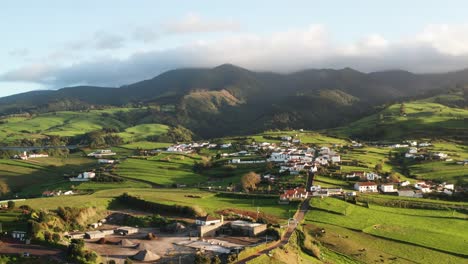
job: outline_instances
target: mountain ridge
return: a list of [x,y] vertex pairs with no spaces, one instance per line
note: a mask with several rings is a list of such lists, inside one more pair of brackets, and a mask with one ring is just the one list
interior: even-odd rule
[[234,133],[246,133],[268,129],[301,128],[319,129],[342,125],[374,112],[379,105],[392,103],[410,98],[423,96],[430,92],[442,92],[453,88],[468,87],[468,69],[442,74],[416,74],[400,70],[365,73],[350,68],[336,69],[308,69],[286,74],[271,72],[256,72],[231,64],[223,64],[213,68],[187,68],[171,70],[149,79],[116,88],[108,87],[86,86],[68,87],[52,91],[37,91],[0,98],[0,114],[10,114],[22,112],[35,113],[68,110],[82,110],[105,107],[140,106],[158,106],[161,111],[153,111],[150,116],[143,119],[162,120],[170,125],[181,124],[204,136],[216,136]]

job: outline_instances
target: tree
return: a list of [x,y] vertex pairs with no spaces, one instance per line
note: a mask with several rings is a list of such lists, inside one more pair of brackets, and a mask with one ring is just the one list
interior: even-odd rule
[[210,257],[205,254],[201,253],[197,253],[195,257],[195,259],[194,263],[197,264],[210,264],[211,262],[211,261]]
[[7,203],[9,209],[14,209],[15,207],[15,202],[13,201],[8,201],[8,205]]
[[254,191],[256,188],[258,183],[260,183],[260,175],[254,172],[250,172],[242,176],[241,181],[243,189],[247,192],[250,191]]
[[379,164],[376,164],[374,168],[377,172],[381,172],[383,168],[383,167],[382,163],[377,163]]
[[214,264],[221,264],[222,262],[218,255],[217,255],[213,257],[211,263]]
[[402,116],[406,115],[406,108],[404,103],[403,102],[400,106],[400,115]]
[[0,195],[4,195],[10,192],[10,190],[8,184],[3,181],[0,181]]

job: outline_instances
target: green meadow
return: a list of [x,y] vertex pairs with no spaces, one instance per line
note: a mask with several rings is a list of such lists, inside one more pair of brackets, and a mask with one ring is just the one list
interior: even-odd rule
[[2,232],[18,230],[22,231],[26,231],[27,227],[27,225],[25,222],[21,222],[20,219],[21,215],[21,211],[19,210],[0,210],[0,220],[1,230]]
[[161,185],[182,184],[191,185],[205,182],[208,177],[193,172],[193,164],[201,159],[198,155],[188,155],[176,154],[162,153],[156,156],[145,158],[128,158],[118,165],[116,172],[120,176],[131,179],[141,180]]
[[400,104],[394,104],[388,107],[376,114],[363,118],[344,127],[332,130],[332,134],[343,137],[356,136],[360,135],[364,137],[368,135],[386,140],[403,139],[414,136],[420,137],[443,136],[455,136],[459,135],[468,129],[468,125],[465,120],[468,116],[468,110],[460,108],[449,107],[444,105],[425,100],[420,100],[411,102],[405,103],[405,115],[400,115]]
[[[263,213],[273,216],[279,219],[286,219],[295,213],[296,205],[278,205],[276,198],[233,198],[220,196],[215,193],[194,189],[157,189],[145,188],[141,189],[135,188],[116,188],[97,191],[91,194],[29,199],[23,202],[17,202],[17,205],[27,204],[33,208],[40,209],[54,209],[60,206],[79,207],[96,207],[102,209],[107,209],[111,201],[116,197],[124,193],[128,193],[139,197],[145,200],[171,205],[175,204],[180,205],[194,206],[197,205],[207,212],[212,214],[219,210],[228,208],[244,210],[252,212],[257,212],[257,208]],[[191,195],[201,197],[199,198],[191,198],[186,196]]]
[[377,237],[405,243],[451,254],[459,254],[468,256],[468,249],[466,246],[466,239],[468,236],[468,231],[466,227],[468,216],[465,214],[449,211],[392,208],[372,205],[368,208],[362,206],[356,205],[334,198],[328,198],[326,199],[311,199],[311,205],[312,209],[306,217],[306,221],[317,225],[326,224],[361,232]]
[[65,158],[53,158],[55,157],[31,159],[26,161],[18,160],[0,159],[0,180],[1,180],[7,183],[12,192],[27,195],[36,195],[47,189],[55,189],[54,186],[68,184],[64,177],[66,175],[71,176],[76,175],[93,167],[98,163],[94,160],[83,157],[79,154],[75,154],[71,157]]

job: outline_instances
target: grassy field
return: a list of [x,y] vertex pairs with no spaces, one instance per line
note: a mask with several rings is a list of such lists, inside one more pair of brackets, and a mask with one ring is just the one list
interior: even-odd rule
[[256,142],[263,142],[278,143],[282,142],[279,140],[264,138],[269,136],[272,137],[291,136],[291,137],[300,139],[302,143],[309,144],[313,144],[323,146],[330,146],[334,144],[343,144],[347,142],[342,139],[334,137],[330,137],[323,134],[318,133],[311,131],[299,131],[295,130],[293,131],[269,131],[259,134],[251,136]]
[[[17,202],[17,205],[27,204],[36,209],[54,209],[59,206],[82,207],[96,207],[102,209],[107,208],[112,199],[124,193],[138,196],[145,200],[168,204],[188,205],[189,206],[197,205],[204,209],[207,213],[213,213],[222,209],[234,208],[254,212],[256,212],[258,207],[260,212],[268,214],[281,219],[286,219],[295,212],[295,205],[278,205],[276,198],[249,199],[219,197],[215,193],[193,189],[152,189],[146,188],[142,189],[128,188],[123,189],[110,189],[98,191],[92,194],[86,195],[63,196],[44,198],[29,199],[23,202]],[[200,196],[202,198],[187,198],[186,195]]]
[[0,223],[2,228],[2,232],[18,230],[21,231],[26,231],[28,225],[24,222],[20,222],[19,219],[21,213],[20,211],[12,210],[0,210]]
[[97,165],[97,161],[83,157],[82,158],[80,153],[76,153],[67,158],[52,158],[54,157],[31,159],[26,161],[18,160],[14,160],[0,159],[0,180],[5,181],[14,193],[19,193],[23,195],[30,195],[39,194],[46,189],[50,188],[53,189],[55,185],[65,184],[68,182],[64,179],[64,175],[76,175]]
[[430,162],[418,164],[410,166],[410,170],[411,174],[420,179],[435,180],[442,182],[445,181],[459,185],[468,185],[468,166],[459,165],[454,162],[448,162],[438,161],[436,162]]
[[143,124],[131,127],[125,129],[125,131],[118,134],[121,137],[127,142],[135,142],[142,141],[146,140],[148,136],[156,136],[161,135],[165,133],[169,130],[169,127],[165,125],[159,124]]
[[146,140],[150,136],[156,136],[165,133],[169,128],[168,126],[159,124],[143,124],[130,127],[126,124],[120,121],[114,114],[120,112],[136,111],[139,109],[129,108],[111,108],[113,109],[82,111],[65,111],[46,113],[30,117],[14,117],[1,119],[3,122],[0,126],[0,141],[4,143],[10,143],[16,140],[24,138],[41,138],[46,135],[71,136],[81,135],[88,132],[98,130],[105,128],[119,128],[122,132],[118,134],[123,138],[125,142],[130,142]]
[[421,100],[404,104],[406,115],[400,115],[400,104],[393,104],[377,114],[372,115],[352,123],[348,126],[336,129],[330,132],[341,137],[354,137],[359,135],[365,137],[368,135],[375,138],[386,139],[402,139],[414,136],[419,137],[442,136],[454,136],[459,135],[468,129],[468,125],[464,119],[468,118],[468,110],[459,108],[450,107],[440,104],[431,102],[427,100]]
[[328,224],[355,231],[359,231],[373,236],[411,244],[417,246],[425,247],[448,253],[468,255],[468,249],[466,246],[466,239],[468,236],[468,231],[466,228],[467,215],[450,211],[438,211],[414,209],[404,209],[376,206],[373,205],[369,208],[347,203],[341,200],[332,198],[322,200],[314,198],[311,202],[312,210],[306,217],[307,222],[318,224]]
[[122,145],[119,147],[130,149],[152,149],[165,148],[173,144],[169,143],[158,142],[142,141],[137,141],[139,142],[134,142]]
[[117,174],[127,178],[141,180],[161,185],[182,184],[196,184],[205,182],[208,178],[206,176],[194,173],[192,169],[195,161],[200,160],[200,156],[194,155],[168,154],[161,153],[160,155],[146,159],[132,158],[127,159],[117,166]]

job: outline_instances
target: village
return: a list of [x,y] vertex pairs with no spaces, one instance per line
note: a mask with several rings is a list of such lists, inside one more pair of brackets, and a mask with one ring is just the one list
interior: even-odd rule
[[[466,190],[451,183],[417,179],[396,177],[376,166],[362,166],[359,161],[351,160],[353,150],[358,150],[364,147],[365,143],[352,141],[347,144],[308,144],[301,141],[300,136],[284,136],[273,137],[262,143],[253,141],[248,143],[230,142],[217,143],[199,142],[176,144],[163,148],[148,150],[136,150],[134,155],[138,157],[165,154],[187,155],[195,153],[209,155],[220,163],[233,168],[263,168],[258,174],[259,179],[249,191],[240,189],[232,185],[224,186],[208,183],[196,187],[211,192],[262,195],[269,198],[276,197],[278,207],[297,205],[310,199],[324,199],[334,197],[348,201],[362,195],[386,195],[407,198],[425,198],[434,193],[449,197]],[[189,264],[197,254],[206,254],[224,259],[235,258],[245,249],[255,247],[281,238],[280,230],[296,224],[298,220],[292,215],[286,222],[274,223],[263,220],[259,221],[258,215],[262,207],[257,207],[257,216],[237,214],[231,215],[211,214],[195,217],[173,217],[170,224],[162,226],[140,226],[123,221],[127,217],[143,214],[149,216],[150,212],[134,211],[109,211],[105,217],[87,225],[85,229],[62,233],[67,242],[82,238],[87,249],[92,250],[108,261],[113,260],[119,263],[131,258],[135,263],[181,261]],[[448,155],[442,152],[432,152],[426,149],[432,145],[427,142],[419,143],[411,141],[398,144],[376,146],[382,150],[394,150],[400,157],[411,161],[427,160],[465,165],[467,160],[454,160]],[[109,149],[91,151],[86,157],[93,160],[97,168],[66,176],[65,179],[73,183],[92,182],[121,163],[122,156],[117,152]],[[42,193],[43,197],[82,195],[79,191],[64,189],[60,190],[46,190]],[[25,160],[47,158],[47,154],[24,152],[11,158]],[[8,235],[23,242],[28,242],[26,232],[17,230]],[[341,184],[334,186],[327,183],[327,179],[338,180]],[[182,182],[177,187],[179,188],[194,188]],[[1,204],[7,210],[8,204]],[[353,169],[342,169],[347,166]]]

